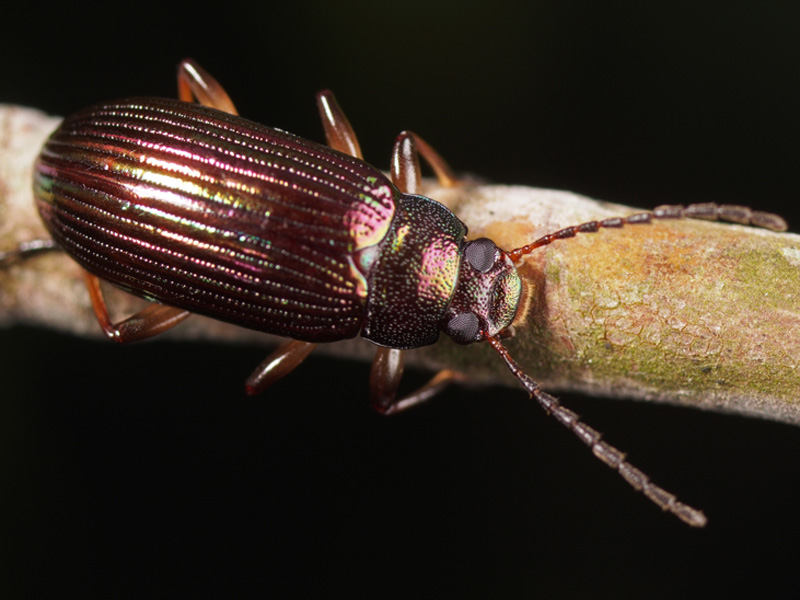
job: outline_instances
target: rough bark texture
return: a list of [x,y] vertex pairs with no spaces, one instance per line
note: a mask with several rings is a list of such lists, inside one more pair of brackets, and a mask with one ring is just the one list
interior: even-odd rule
[[[791,423],[800,423],[800,236],[700,221],[666,221],[583,235],[554,244],[531,255],[521,270],[530,293],[525,318],[507,344],[515,358],[549,390],[577,390],[592,394],[668,402],[766,417]],[[429,186],[425,193],[449,205],[469,225],[471,237],[487,236],[506,249],[520,246],[543,234],[588,220],[630,214],[637,209],[595,201],[569,193],[516,186],[478,185],[445,190]],[[0,270],[0,325],[34,324],[89,336],[100,336],[78,268],[65,256],[53,252]],[[0,251],[12,250],[21,242],[47,237],[33,206],[30,188],[32,162],[42,143],[59,120],[20,107],[0,106]],[[460,347],[445,339],[435,346],[409,353],[409,359],[437,368],[443,366],[465,371],[477,378],[496,378],[514,384],[498,356],[486,345]],[[237,340],[270,339],[265,335],[194,317],[167,335],[173,336]],[[363,358],[371,355],[370,345],[359,339],[329,346],[333,353]],[[119,293],[111,300],[119,316],[132,312],[141,301]]]

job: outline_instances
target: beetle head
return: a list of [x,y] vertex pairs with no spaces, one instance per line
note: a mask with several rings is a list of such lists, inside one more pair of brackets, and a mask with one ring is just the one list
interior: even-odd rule
[[450,303],[441,322],[441,329],[459,344],[467,344],[484,340],[488,336],[494,336],[509,326],[516,314],[521,292],[521,280],[513,263],[506,253],[487,237],[465,242],[456,287]]

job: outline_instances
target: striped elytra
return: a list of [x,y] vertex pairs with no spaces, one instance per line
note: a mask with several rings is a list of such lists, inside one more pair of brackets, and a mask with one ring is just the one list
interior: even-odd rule
[[34,186],[40,213],[56,241],[87,270],[127,290],[161,302],[252,328],[296,339],[322,341],[356,336],[363,326],[369,276],[379,253],[370,250],[386,239],[397,208],[398,190],[380,171],[359,160],[302,138],[196,104],[149,98],[101,104],[67,118],[46,144],[37,163]]

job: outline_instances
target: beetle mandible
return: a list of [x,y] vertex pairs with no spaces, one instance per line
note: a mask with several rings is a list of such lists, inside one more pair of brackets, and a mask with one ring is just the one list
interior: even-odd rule
[[[85,269],[88,291],[99,322],[108,337],[124,343],[160,334],[195,313],[290,338],[255,370],[245,383],[248,393],[258,393],[299,365],[317,344],[361,335],[378,346],[369,381],[373,407],[388,415],[425,401],[461,375],[445,370],[417,391],[398,399],[396,395],[403,368],[402,351],[435,343],[442,330],[459,344],[488,341],[531,396],[593,450],[594,454],[664,510],[693,526],[705,526],[706,516],[654,484],[611,446],[523,372],[500,341],[524,315],[521,300],[525,285],[516,268],[525,255],[556,241],[607,228],[649,223],[654,219],[717,218],[779,230],[787,228],[781,217],[741,207],[710,204],[660,207],[652,211],[567,227],[508,252],[486,238],[466,240],[467,227],[446,207],[419,194],[421,154],[445,187],[458,183],[445,161],[420,137],[406,130],[397,137],[392,156],[390,178],[364,162],[355,133],[329,90],[318,93],[317,100],[328,147],[241,118],[221,85],[192,60],[184,60],[178,68],[179,100],[141,98],[100,104],[67,118],[45,144],[34,168],[34,191],[39,212],[57,247],[64,250]],[[118,323],[111,322],[99,283],[100,278],[154,302],[138,313]],[[32,253],[51,246],[34,244],[18,253]]]

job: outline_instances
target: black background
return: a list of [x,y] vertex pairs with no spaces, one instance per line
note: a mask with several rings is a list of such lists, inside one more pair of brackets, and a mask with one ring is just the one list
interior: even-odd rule
[[[368,594],[372,597],[717,597],[758,592],[785,597],[796,594],[800,429],[787,425],[676,408],[569,396],[561,397],[658,482],[708,513],[708,529],[692,530],[639,497],[519,391],[511,389],[454,390],[430,405],[397,418],[381,419],[367,406],[367,365],[316,358],[260,398],[244,398],[240,383],[265,354],[263,348],[147,343],[121,348],[30,329],[0,331],[0,481],[3,597],[89,596],[308,597]],[[133,95],[174,95],[174,65],[190,55],[220,79],[244,116],[321,140],[313,93],[323,87],[333,88],[352,121],[369,161],[385,168],[396,132],[409,127],[422,134],[456,167],[497,181],[566,189],[635,206],[714,200],[779,211],[798,225],[800,5],[796,3],[708,0],[680,2],[498,1],[487,3],[444,2],[243,4],[125,5],[39,7],[4,17],[0,44],[0,100],[65,114],[96,101]]]

